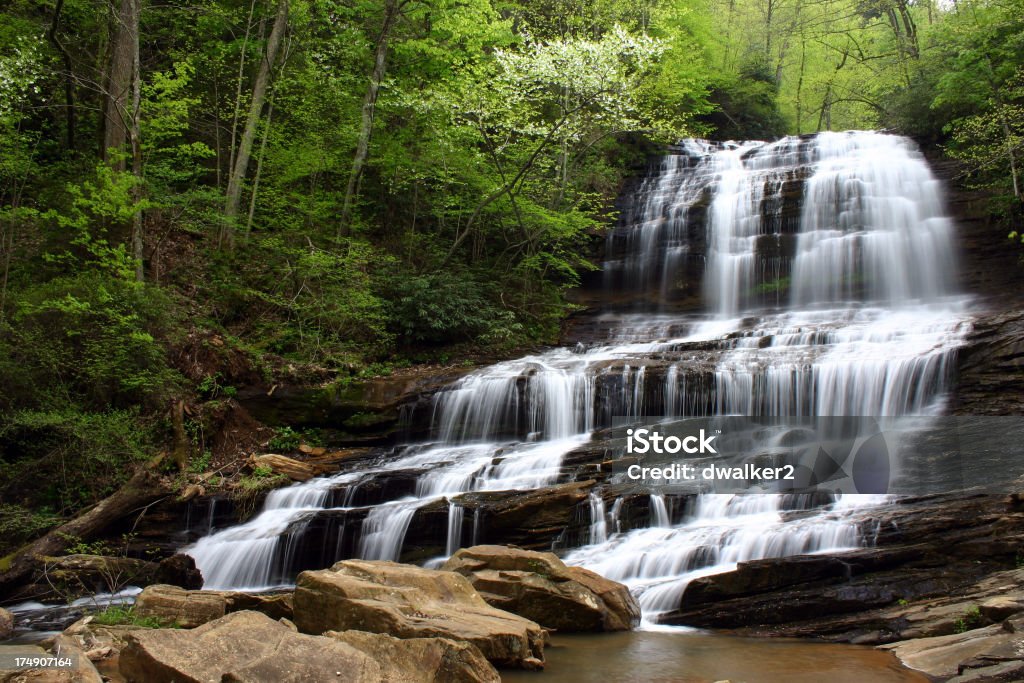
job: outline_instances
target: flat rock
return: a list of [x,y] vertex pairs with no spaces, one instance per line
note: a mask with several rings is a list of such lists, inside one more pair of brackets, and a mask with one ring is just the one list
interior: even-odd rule
[[611,581],[585,569],[567,566],[554,554],[493,545],[483,545],[458,550],[442,568],[465,575],[484,599],[493,606],[519,615],[536,622],[546,628],[562,631],[608,631],[629,630],[640,622],[640,607],[624,585]]
[[181,628],[193,628],[222,617],[231,612],[250,610],[261,612],[275,619],[292,617],[292,596],[288,594],[255,594],[225,591],[184,590],[179,587],[159,584],[146,587],[136,599],[135,611],[139,616],[156,617]]
[[1024,653],[1024,634],[1009,632],[999,624],[955,634],[925,638],[921,638],[884,645],[879,648],[893,652],[904,665],[935,677],[945,679],[961,674],[965,669],[980,668],[1007,662],[1019,661]]
[[270,681],[277,683],[377,683],[385,680],[381,666],[372,657],[342,641],[296,633],[285,625],[257,612],[236,612],[191,630],[163,629],[135,632],[127,636],[127,643],[120,656],[119,670],[129,683],[150,683],[156,681],[173,681],[177,683],[203,683],[227,681],[259,683]]
[[464,576],[455,572],[433,570],[391,562],[348,560],[336,564],[328,570],[302,572],[297,579],[294,620],[301,632],[315,634],[353,629],[405,638],[438,637],[470,642],[479,648],[487,659],[499,666],[534,669],[543,667],[543,649],[546,633],[537,623],[488,605]]
[[402,639],[387,635],[352,630],[341,632],[328,631],[324,636],[346,643],[370,656],[382,666],[384,679],[396,683],[500,683],[500,677],[497,671],[474,644],[443,638],[418,638]]

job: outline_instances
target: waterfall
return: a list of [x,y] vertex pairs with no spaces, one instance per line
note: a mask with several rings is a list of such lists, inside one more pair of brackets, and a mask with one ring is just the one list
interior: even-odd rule
[[671,520],[667,505],[663,495],[656,495],[652,494],[650,497],[651,527],[660,527],[664,528],[671,527]]
[[[851,132],[787,138],[772,143],[684,141],[663,157],[626,200],[620,225],[608,236],[606,275],[608,337],[550,350],[476,370],[435,395],[430,440],[404,446],[355,472],[314,480],[270,493],[261,513],[246,523],[212,532],[188,549],[211,587],[253,589],[289,583],[300,568],[324,566],[351,554],[370,559],[401,559],[412,521],[431,509],[445,535],[436,552],[450,555],[462,544],[466,493],[540,489],[562,480],[564,456],[588,442],[593,431],[612,425],[613,417],[738,415],[787,417],[939,415],[951,384],[955,355],[971,326],[969,299],[956,293],[953,225],[944,212],[941,187],[910,140],[882,133]],[[632,529],[623,499],[602,488],[590,492],[588,545],[568,551],[565,559],[627,584],[638,595],[648,623],[674,607],[691,579],[731,569],[745,560],[850,549],[871,541],[866,516],[884,497],[850,497],[829,501],[786,495],[701,495],[688,502],[651,494],[649,527]],[[502,541],[489,531],[486,509],[475,506],[470,541]],[[329,551],[300,552],[334,524],[342,524]],[[415,485],[388,485],[401,473]]]
[[590,544],[604,543],[607,539],[607,524],[604,499],[595,492],[589,493],[589,503],[591,519],[589,539]]

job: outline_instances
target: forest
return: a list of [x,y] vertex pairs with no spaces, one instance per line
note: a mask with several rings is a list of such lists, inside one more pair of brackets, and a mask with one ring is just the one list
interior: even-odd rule
[[114,491],[136,464],[185,439],[190,453],[178,466],[203,468],[211,447],[201,416],[234,396],[240,377],[192,362],[201,353],[241,356],[263,382],[344,382],[415,364],[471,362],[557,341],[562,321],[575,310],[564,295],[595,267],[593,252],[615,220],[615,197],[650,154],[681,138],[762,139],[827,130],[889,128],[959,161],[964,184],[985,190],[1000,228],[990,238],[1009,250],[1019,245],[1024,155],[1024,0],[205,0],[184,4],[126,0],[11,0],[0,12],[0,531],[5,552]]

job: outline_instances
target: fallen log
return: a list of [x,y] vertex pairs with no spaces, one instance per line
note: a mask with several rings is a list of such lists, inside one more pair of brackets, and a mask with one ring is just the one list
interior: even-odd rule
[[158,458],[139,469],[121,488],[80,515],[0,560],[0,600],[7,596],[38,568],[38,558],[62,554],[70,545],[90,540],[116,522],[134,513],[143,513],[146,507],[158,500],[171,494],[170,484],[159,475],[157,467],[162,458]]

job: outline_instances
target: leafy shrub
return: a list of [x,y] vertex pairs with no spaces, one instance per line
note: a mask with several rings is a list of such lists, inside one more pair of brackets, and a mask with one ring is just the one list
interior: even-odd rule
[[70,510],[90,503],[110,493],[131,474],[130,464],[146,459],[153,450],[155,435],[140,419],[138,409],[112,410],[105,412],[84,412],[71,405],[62,409],[44,410],[24,410],[6,414],[0,425],[0,490],[5,497],[15,493],[29,497],[36,505],[46,505],[58,510]]
[[142,616],[136,613],[134,606],[126,606],[113,605],[93,615],[93,622],[102,625],[110,626],[121,625],[129,625],[150,628],[179,628],[176,621],[153,616]]
[[59,277],[20,292],[10,324],[0,327],[0,374],[6,378],[0,389],[0,405],[47,405],[54,399],[60,404],[71,398],[87,406],[104,407],[125,407],[144,403],[152,405],[174,385],[176,378],[166,363],[165,353],[156,338],[168,325],[165,312],[169,306],[165,296],[158,290],[93,271],[84,271],[74,275]]
[[301,435],[290,427],[286,426],[278,429],[274,437],[270,439],[268,445],[271,450],[282,452],[290,452],[296,450],[299,446],[301,442]]
[[508,322],[509,314],[499,307],[486,295],[491,288],[469,274],[454,272],[438,272],[420,275],[397,275],[388,288],[390,302],[390,329],[406,343],[421,342],[437,344],[471,340]]
[[61,518],[45,508],[37,510],[31,510],[18,505],[0,504],[0,555],[6,554],[24,543],[41,535],[61,522]]

